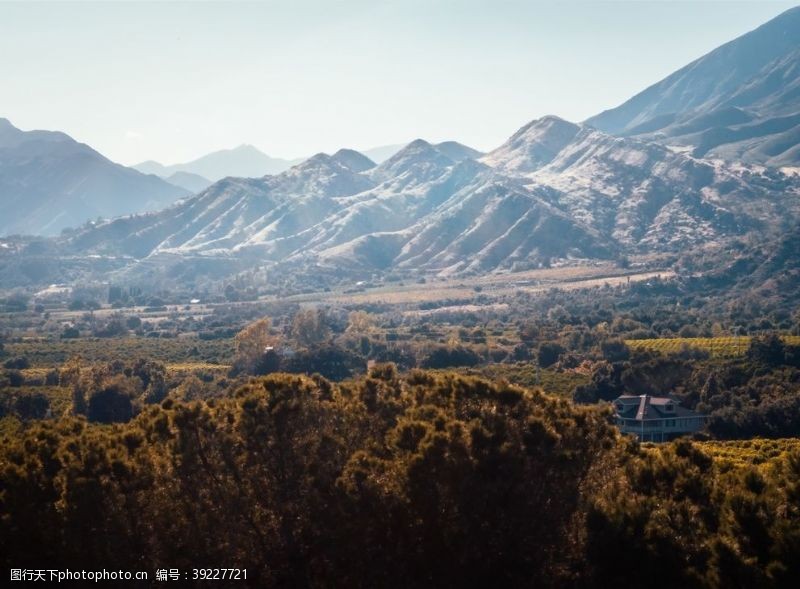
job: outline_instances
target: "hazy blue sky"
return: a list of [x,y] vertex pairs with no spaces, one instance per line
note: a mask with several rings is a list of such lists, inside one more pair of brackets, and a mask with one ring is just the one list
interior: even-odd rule
[[296,157],[345,146],[363,148],[421,138],[437,141],[453,138],[483,150],[494,147],[527,121],[550,113],[578,121],[617,104],[681,66],[793,6],[792,1],[592,2],[378,0],[284,0],[258,2],[0,3],[0,63],[5,78],[0,89],[0,113],[22,129],[61,129],[119,162],[132,164],[148,158],[170,163],[188,160],[213,150],[249,143],[274,156]]

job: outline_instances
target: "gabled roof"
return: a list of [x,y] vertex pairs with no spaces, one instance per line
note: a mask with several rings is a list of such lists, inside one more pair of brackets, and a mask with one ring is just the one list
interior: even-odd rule
[[614,400],[614,406],[617,416],[626,419],[634,419],[638,421],[680,417],[699,417],[700,413],[681,407],[676,400],[671,397],[657,397],[649,395],[623,395]]

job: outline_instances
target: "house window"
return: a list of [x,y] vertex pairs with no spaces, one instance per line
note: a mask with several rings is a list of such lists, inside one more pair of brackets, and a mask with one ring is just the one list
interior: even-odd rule
[[674,404],[670,403],[666,405],[665,408],[667,412],[674,412]]

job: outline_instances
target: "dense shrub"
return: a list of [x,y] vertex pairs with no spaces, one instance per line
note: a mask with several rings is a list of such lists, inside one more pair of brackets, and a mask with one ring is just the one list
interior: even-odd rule
[[14,411],[22,420],[42,419],[46,417],[50,408],[50,402],[46,394],[41,392],[35,392],[17,396],[14,404]]
[[118,378],[114,381],[105,383],[100,389],[92,392],[88,399],[88,406],[87,417],[92,421],[103,423],[126,422],[132,418],[134,411],[131,392],[125,384],[123,380]]
[[[280,360],[280,370],[293,373],[310,374],[318,373],[328,379],[338,381],[351,377],[366,370],[366,360],[362,357],[345,349],[329,344],[313,345],[307,349],[301,350],[290,356],[285,357]],[[270,360],[264,358],[265,362]]]
[[30,367],[30,361],[25,357],[17,357],[12,359],[6,360],[3,365],[6,369],[22,370]]
[[14,369],[10,369],[3,372],[4,379],[8,386],[15,387],[21,387],[24,383],[24,377],[22,373],[18,370]]
[[554,364],[558,361],[559,357],[565,350],[565,348],[559,344],[554,342],[545,342],[539,345],[537,356],[537,360],[540,367],[546,368]]
[[429,350],[420,358],[419,365],[423,368],[445,368],[457,366],[475,366],[481,362],[481,357],[470,347],[458,345],[451,346],[443,345],[436,345]]

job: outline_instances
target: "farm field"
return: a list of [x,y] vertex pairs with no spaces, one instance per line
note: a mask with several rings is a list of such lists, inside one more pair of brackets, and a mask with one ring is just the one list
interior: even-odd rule
[[59,366],[72,357],[79,356],[88,363],[109,362],[123,358],[129,359],[146,358],[161,362],[168,365],[222,365],[229,364],[233,355],[233,339],[202,340],[194,337],[178,338],[161,338],[121,337],[117,338],[35,339],[7,343],[5,347],[8,357],[27,357],[33,368],[45,368]]
[[[626,345],[632,349],[648,349],[666,353],[675,353],[686,347],[705,350],[714,358],[730,358],[744,355],[751,341],[750,336],[727,336],[725,337],[699,338],[664,338],[633,340],[625,340]],[[784,342],[791,345],[800,345],[800,336],[782,336]]]
[[766,439],[757,438],[749,440],[737,440],[697,442],[699,447],[713,458],[718,468],[722,471],[727,471],[753,467],[761,469],[770,468],[793,452],[800,450],[800,439],[796,438]]
[[541,388],[545,393],[566,397],[570,397],[575,387],[590,383],[590,376],[572,370],[559,371],[549,368],[537,369],[534,363],[504,364],[489,364],[479,368],[461,369],[460,371],[466,374],[497,380],[504,379],[513,384],[527,388]]
[[669,271],[630,272],[607,264],[593,266],[574,266],[537,270],[507,274],[498,274],[475,278],[432,280],[422,284],[390,285],[367,289],[362,292],[348,293],[333,291],[326,293],[314,293],[285,297],[285,301],[298,303],[383,304],[395,305],[441,301],[458,301],[459,305],[472,301],[478,292],[491,297],[510,295],[516,292],[541,293],[553,288],[568,290],[598,287],[606,285],[618,286],[634,282],[642,282],[658,278],[669,279],[675,275]]

